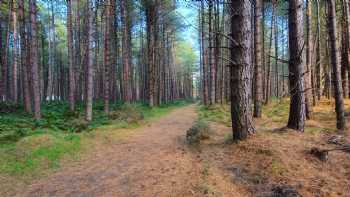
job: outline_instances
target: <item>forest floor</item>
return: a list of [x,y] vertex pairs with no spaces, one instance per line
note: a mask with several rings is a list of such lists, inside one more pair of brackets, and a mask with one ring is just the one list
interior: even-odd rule
[[[325,148],[333,148],[337,146],[329,142],[329,139],[349,140],[348,136],[335,130],[334,102],[323,100],[314,109],[313,120],[307,121],[305,133],[299,133],[283,128],[287,122],[288,114],[288,99],[274,102],[264,107],[263,118],[255,121],[257,133],[244,142],[232,143],[231,129],[229,125],[229,111],[227,106],[199,107],[195,105],[186,106],[175,110],[159,119],[139,128],[111,130],[109,134],[89,142],[94,151],[90,152],[77,162],[68,162],[56,172],[26,185],[16,184],[16,180],[8,180],[8,185],[16,185],[15,193],[4,193],[9,196],[127,196],[238,196],[285,196],[296,191],[303,196],[350,196],[350,153],[339,151],[330,152],[328,161],[324,162],[319,160],[309,153],[312,147]],[[186,143],[186,132],[197,119],[210,122],[211,132],[210,138],[194,146]],[[346,109],[350,109],[350,100],[345,100]],[[113,131],[117,137],[113,136]]]

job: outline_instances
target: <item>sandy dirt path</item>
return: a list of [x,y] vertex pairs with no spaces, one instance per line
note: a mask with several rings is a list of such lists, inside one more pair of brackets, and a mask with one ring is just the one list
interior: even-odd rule
[[191,127],[196,118],[195,106],[192,105],[175,110],[169,114],[146,126],[137,129],[136,135],[122,141],[114,142],[103,150],[98,150],[96,154],[90,159],[76,166],[69,167],[34,183],[28,187],[26,191],[17,196],[102,196],[139,197],[156,196],[200,196],[195,189],[198,185],[200,180],[195,177],[200,177],[201,169],[201,165],[197,157],[193,156],[184,143],[186,130]]

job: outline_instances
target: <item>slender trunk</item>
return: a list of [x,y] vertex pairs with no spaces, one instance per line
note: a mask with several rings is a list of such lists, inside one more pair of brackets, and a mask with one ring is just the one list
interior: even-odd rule
[[201,10],[202,16],[201,23],[201,27],[202,35],[201,33],[202,39],[201,37],[202,43],[202,51],[203,55],[202,59],[203,65],[203,100],[205,105],[208,105],[209,103],[209,97],[208,72],[208,63],[207,59],[208,55],[207,54],[207,50],[205,50],[205,33],[204,35],[205,27],[205,22],[204,7],[204,3],[205,2],[201,1]]
[[333,81],[334,93],[335,103],[336,103],[335,107],[337,118],[337,128],[340,130],[345,130],[346,128],[346,122],[344,114],[343,93],[341,81],[341,76],[339,64],[340,63],[339,58],[339,54],[337,45],[336,34],[337,29],[336,18],[336,9],[335,0],[329,0],[327,1],[328,5],[328,27],[331,49],[331,63],[333,71],[332,73],[333,75]]
[[271,60],[272,52],[273,34],[275,31],[275,21],[276,4],[276,0],[272,0],[272,15],[271,20],[270,37],[269,48],[266,66],[267,66],[266,81],[266,87],[265,104],[268,104],[271,93],[271,69],[272,65]]
[[[2,54],[2,59],[3,65],[1,71],[2,72],[1,77],[2,75],[1,82],[1,88],[0,86],[1,93],[0,91],[1,95],[2,93],[1,98],[2,101],[7,101],[8,97],[8,62],[9,44],[10,31],[11,17],[11,13],[10,11],[7,17],[7,23],[4,24],[6,25],[5,32],[5,41],[4,54]],[[9,3],[9,10],[12,10],[12,3]]]
[[311,33],[312,23],[312,14],[311,12],[312,8],[311,4],[311,0],[307,0],[307,6],[306,25],[306,66],[306,70],[304,75],[305,77],[304,84],[305,82],[305,108],[306,118],[310,120],[312,113],[312,107],[311,100],[312,96],[311,75],[311,59],[312,49],[311,45],[312,41]]
[[105,20],[104,49],[104,80],[103,84],[104,84],[103,88],[104,92],[104,110],[107,115],[109,111],[110,82],[109,78],[110,74],[110,68],[111,66],[110,61],[111,43],[111,38],[112,18],[112,0],[107,0],[106,2],[105,0],[106,7]]
[[127,9],[127,7],[130,2],[126,2],[129,0],[121,0],[120,7],[121,15],[121,19],[123,26],[122,50],[123,74],[123,93],[122,91],[123,96],[123,100],[126,102],[130,102],[130,95],[131,97],[130,90],[131,90],[130,85],[130,66],[131,68],[130,61],[130,51],[131,43],[128,41],[131,41],[130,36],[130,22],[129,13],[127,13],[131,10]]
[[342,50],[342,65],[341,69],[343,86],[344,93],[344,97],[347,98],[349,97],[349,87],[348,74],[350,67],[349,57],[350,47],[350,37],[349,39],[350,33],[349,22],[350,18],[349,13],[349,0],[342,0]]
[[275,56],[274,54],[275,58],[275,86],[276,86],[275,91],[275,95],[278,99],[279,97],[279,77],[278,60],[278,30],[279,32],[278,28],[279,24],[278,26],[277,21],[278,21],[276,16],[275,15],[274,24],[275,26],[274,31],[275,39],[274,37],[275,45]]
[[53,70],[55,62],[55,21],[53,0],[50,1],[51,5],[51,14],[49,28],[49,59],[47,75],[47,82],[46,95],[45,100],[52,100],[54,95],[53,93],[54,87],[53,82],[54,84],[53,75]]
[[348,39],[349,41],[349,35],[346,33],[348,32],[347,29],[346,24],[347,26],[345,13],[345,7],[344,5],[345,1],[343,0],[342,5],[342,9],[341,28],[341,75],[343,92],[343,96],[344,98],[348,98],[349,92],[348,85],[348,78],[349,58],[349,53],[348,55],[349,44]]
[[146,7],[146,15],[147,37],[147,50],[148,56],[147,54],[148,61],[147,65],[148,69],[148,98],[149,104],[152,108],[155,104],[155,100],[154,99],[155,95],[156,67],[156,49],[155,51],[156,43],[156,38],[157,12],[157,1],[153,2],[149,1],[145,1]]
[[72,18],[72,0],[68,0],[67,3],[67,35],[68,53],[69,79],[69,105],[70,111],[74,111],[75,107],[75,85],[74,66],[74,57],[73,52],[74,54],[73,45],[73,37]]
[[92,32],[93,26],[93,5],[92,0],[88,0],[88,5],[87,18],[88,22],[87,31],[88,36],[87,43],[87,63],[86,90],[86,114],[85,118],[88,122],[92,121],[92,115],[93,95],[93,30]]
[[262,60],[262,33],[261,35],[262,27],[262,13],[263,5],[262,7],[263,1],[261,0],[256,0],[255,3],[255,15],[254,19],[255,27],[254,38],[255,48],[254,46],[255,52],[255,65],[254,69],[255,75],[254,102],[254,117],[260,118],[262,113],[262,101],[263,97],[262,84],[262,65],[263,67]]
[[29,75],[28,69],[29,71],[29,65],[27,60],[29,59],[30,53],[29,55],[28,37],[26,34],[26,22],[24,12],[25,14],[24,7],[24,2],[23,0],[19,0],[18,2],[19,8],[18,6],[20,24],[19,29],[20,27],[20,36],[21,56],[21,62],[23,81],[22,79],[24,106],[26,112],[29,113],[31,112],[31,102],[29,78],[28,73]]
[[36,0],[29,0],[30,17],[31,21],[30,26],[30,35],[31,41],[30,39],[31,45],[30,50],[32,51],[30,52],[31,58],[31,62],[32,70],[31,68],[32,76],[32,89],[34,101],[34,118],[37,120],[41,119],[41,108],[40,104],[41,104],[40,95],[39,66],[38,47],[38,43],[37,22],[37,9]]
[[317,99],[320,100],[321,98],[322,93],[321,84],[321,75],[322,71],[321,60],[321,40],[320,15],[320,4],[319,0],[316,0],[317,19],[317,38],[316,57],[316,66],[315,70],[316,80],[316,89]]
[[209,45],[209,49],[208,47],[209,52],[208,56],[209,58],[210,76],[210,104],[214,104],[215,102],[215,80],[216,66],[214,62],[213,61],[213,34],[214,36],[212,25],[212,13],[213,1],[209,1],[209,19],[209,41],[208,39]]
[[18,53],[17,34],[17,14],[16,2],[13,0],[12,3],[13,4],[11,12],[12,12],[13,33],[13,53],[12,72],[12,82],[11,93],[14,104],[18,102],[18,63],[17,65],[18,59]]

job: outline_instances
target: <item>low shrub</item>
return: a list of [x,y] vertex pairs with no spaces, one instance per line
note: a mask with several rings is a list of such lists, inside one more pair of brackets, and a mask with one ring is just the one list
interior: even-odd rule
[[201,140],[209,139],[210,137],[210,128],[208,123],[202,120],[199,120],[194,123],[194,125],[187,131],[186,135],[186,139],[189,144],[195,144],[200,143]]
[[144,119],[144,116],[142,112],[134,106],[132,105],[127,104],[127,105],[122,106],[120,109],[113,111],[109,114],[109,119],[114,120],[124,121],[128,123],[129,124],[134,124]]

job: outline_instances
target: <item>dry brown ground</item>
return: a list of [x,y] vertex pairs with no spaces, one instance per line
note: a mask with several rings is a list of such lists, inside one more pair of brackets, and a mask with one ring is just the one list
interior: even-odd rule
[[[190,128],[196,118],[195,106],[190,106],[176,110],[155,122],[145,127],[137,129],[136,134],[124,140],[110,143],[106,145],[99,147],[93,156],[82,161],[77,165],[64,168],[51,176],[38,181],[29,186],[25,191],[17,194],[17,196],[119,196],[123,197],[136,196],[202,196],[207,192],[205,187],[202,183],[203,166],[199,155],[194,153],[186,146],[184,137],[187,129]],[[231,193],[234,191],[234,187],[225,189]]]
[[[228,196],[232,197],[249,196],[272,196],[271,190],[277,185],[289,186],[295,189],[303,196],[318,196],[322,197],[343,196],[350,196],[350,154],[341,151],[331,152],[329,161],[322,162],[307,153],[312,147],[331,148],[335,146],[327,143],[327,139],[334,134],[335,120],[331,102],[322,102],[319,106],[314,108],[315,112],[314,120],[307,122],[307,128],[304,134],[288,131],[281,132],[280,128],[286,124],[279,119],[275,120],[265,117],[256,121],[257,134],[240,143],[227,143],[230,128],[222,124],[212,123],[212,137],[195,147],[186,145],[184,136],[197,117],[195,105],[178,109],[145,127],[136,129],[135,134],[122,140],[112,141],[107,144],[96,144],[96,151],[89,157],[83,160],[77,165],[65,167],[61,170],[47,178],[37,181],[23,190],[18,192],[16,196],[115,196],[119,197],[178,196]],[[346,108],[350,108],[350,102],[346,101]]]
[[[272,189],[280,186],[292,188],[299,192],[300,196],[309,197],[350,197],[350,153],[340,151],[330,152],[328,162],[322,162],[310,154],[309,151],[312,147],[316,147],[324,149],[330,149],[337,146],[326,142],[333,135],[342,136],[350,143],[349,138],[342,133],[338,133],[334,130],[335,124],[334,103],[327,101],[322,101],[318,106],[314,108],[314,115],[313,120],[307,121],[306,129],[305,133],[298,133],[291,130],[281,129],[286,123],[284,118],[273,120],[265,116],[261,119],[255,121],[256,124],[257,134],[242,142],[227,144],[228,139],[227,135],[232,129],[222,124],[212,123],[214,137],[207,141],[201,144],[200,149],[205,161],[210,168],[208,178],[213,177],[215,179],[222,179],[226,177],[225,185],[229,187],[233,185],[245,191],[248,196],[274,196]],[[221,193],[221,188],[213,184],[215,181],[210,184],[213,196],[227,196]],[[348,110],[350,107],[350,103],[348,99],[345,104]]]

